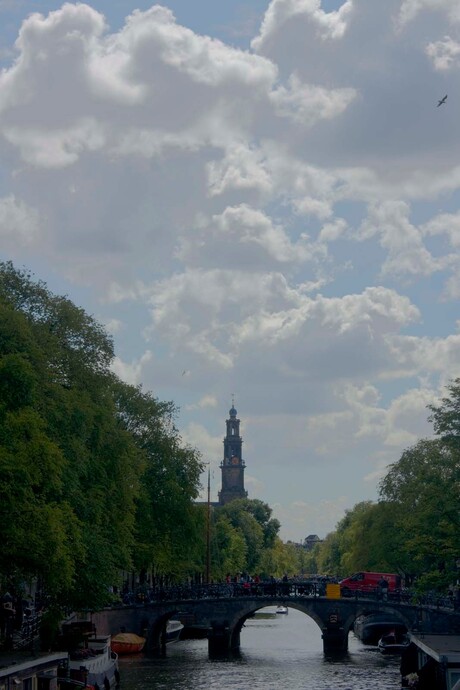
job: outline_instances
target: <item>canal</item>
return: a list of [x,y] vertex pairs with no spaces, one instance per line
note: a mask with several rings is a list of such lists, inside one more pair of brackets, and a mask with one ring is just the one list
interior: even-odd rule
[[241,652],[239,658],[228,660],[209,660],[206,640],[184,640],[168,646],[166,658],[152,659],[141,656],[120,659],[121,690],[215,690],[225,688],[232,690],[357,690],[396,690],[400,689],[399,658],[382,656],[375,647],[365,647],[350,633],[348,656],[340,659],[329,659],[324,657],[320,630],[314,621],[304,614],[290,608],[288,615],[275,614],[273,609],[263,609],[263,615],[247,621],[241,633]]

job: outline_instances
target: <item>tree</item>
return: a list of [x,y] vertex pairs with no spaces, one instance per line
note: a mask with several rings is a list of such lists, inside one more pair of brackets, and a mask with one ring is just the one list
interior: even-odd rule
[[323,541],[318,547],[317,564],[318,562],[318,572],[322,574],[331,576],[344,575],[344,571],[342,570],[341,559],[340,538],[337,531],[329,532]]
[[446,387],[450,393],[450,397],[445,397],[441,399],[441,404],[437,406],[432,405],[428,406],[432,413],[429,419],[433,424],[435,434],[446,442],[451,442],[457,447],[459,447],[460,441],[460,378],[457,378]]
[[0,542],[0,583],[9,587],[32,577],[39,577],[49,597],[59,605],[97,609],[109,600],[109,586],[118,580],[120,571],[159,562],[162,570],[175,574],[184,573],[195,536],[196,523],[193,502],[197,494],[201,467],[198,453],[182,443],[173,422],[174,405],[155,400],[151,395],[119,381],[110,371],[114,344],[101,325],[65,297],[54,296],[42,281],[34,281],[27,271],[16,270],[11,263],[0,263]]
[[247,559],[247,543],[241,530],[233,526],[230,520],[226,515],[219,511],[213,511],[213,519],[211,525],[211,533],[210,537],[211,549],[211,579],[217,581],[221,581],[225,579],[227,575],[235,576],[238,573],[242,572],[246,569]]
[[136,502],[136,540],[134,564],[137,570],[151,570],[160,575],[167,575],[177,580],[187,576],[195,559],[195,553],[200,537],[197,531],[196,514],[194,502],[198,494],[200,476],[203,466],[198,451],[183,445],[174,423],[175,408],[172,403],[161,403],[140,387],[129,386],[119,381],[113,383],[118,417],[123,426],[131,435],[143,459],[143,470],[140,475],[141,487]]
[[263,550],[260,561],[260,571],[262,576],[266,579],[272,576],[279,578],[287,575],[291,577],[295,575],[299,572],[298,565],[298,558],[296,546],[293,544],[286,544],[278,537],[276,537],[272,546]]
[[235,499],[219,509],[230,521],[233,526],[238,529],[244,538],[246,544],[247,556],[245,571],[249,574],[253,574],[258,571],[261,557],[265,548],[271,548],[274,544],[280,526],[278,520],[271,518],[271,508],[266,504],[256,499]]
[[455,561],[460,551],[460,538],[459,534],[460,518],[458,510],[460,478],[460,467],[456,450],[440,440],[423,440],[404,452],[400,460],[391,466],[388,473],[381,483],[380,488],[381,496],[391,503],[400,537],[400,549],[406,556],[406,568],[418,575],[433,573],[438,573],[439,584],[447,584],[455,568]]

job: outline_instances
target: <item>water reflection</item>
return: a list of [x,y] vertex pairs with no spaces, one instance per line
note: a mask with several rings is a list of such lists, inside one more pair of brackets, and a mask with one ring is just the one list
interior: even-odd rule
[[363,646],[354,636],[350,635],[348,654],[340,658],[325,658],[322,649],[321,631],[315,622],[303,613],[289,608],[289,615],[275,615],[273,610],[264,609],[263,613],[272,615],[258,616],[247,621],[241,633],[241,651],[239,657],[230,659],[209,660],[206,640],[187,640],[168,646],[166,658],[154,659],[143,657],[132,657],[121,661],[122,690],[177,690],[229,688],[233,690],[277,690],[284,688],[295,690],[400,690],[399,659],[381,655],[376,648]]

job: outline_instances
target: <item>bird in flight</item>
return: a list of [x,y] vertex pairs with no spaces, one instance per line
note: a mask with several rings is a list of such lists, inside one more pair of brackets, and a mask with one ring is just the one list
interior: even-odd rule
[[447,99],[447,93],[443,98],[438,101],[437,107],[438,107],[445,103]]

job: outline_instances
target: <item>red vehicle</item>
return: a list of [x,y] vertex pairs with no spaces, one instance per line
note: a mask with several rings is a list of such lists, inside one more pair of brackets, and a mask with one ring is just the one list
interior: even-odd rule
[[383,585],[383,581],[387,581],[388,585],[386,588],[387,593],[393,593],[397,591],[401,588],[401,576],[396,574],[373,572],[364,572],[362,571],[340,581],[340,587],[342,596],[350,596],[353,592],[374,593],[378,593],[384,589]]

